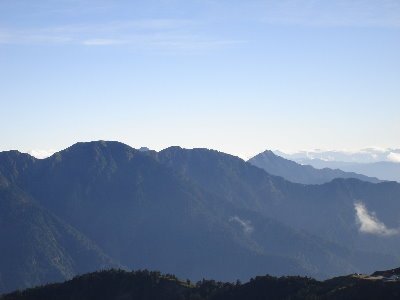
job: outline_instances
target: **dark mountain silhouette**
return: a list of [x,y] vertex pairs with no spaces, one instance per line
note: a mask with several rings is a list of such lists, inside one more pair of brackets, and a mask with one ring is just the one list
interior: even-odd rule
[[[151,157],[120,143],[111,143],[100,142],[77,144],[44,160],[35,160],[26,155],[5,152],[0,158],[2,162],[2,172],[10,177],[13,183],[23,186],[30,195],[43,207],[93,240],[98,247],[123,265],[139,268],[159,268],[163,270],[194,278],[210,275],[220,278],[232,279],[236,277],[247,278],[254,272],[260,273],[267,268],[276,274],[291,273],[308,273],[294,259],[273,253],[261,252],[253,245],[247,241],[247,236],[237,224],[229,219],[220,217],[217,210],[211,204],[220,201],[215,197],[176,175]],[[13,229],[19,225],[19,220],[15,219],[8,234],[15,234]],[[22,287],[28,285],[18,279],[16,283]],[[5,290],[10,289],[9,285],[5,285]]]
[[378,178],[370,177],[352,172],[345,172],[339,169],[331,169],[327,168],[317,169],[309,165],[302,165],[274,154],[272,151],[267,150],[267,151],[261,153],[248,160],[249,163],[265,170],[270,174],[282,177],[292,182],[306,184],[320,184],[329,182],[336,178],[355,178],[364,181],[375,183],[381,182]]
[[79,232],[36,204],[31,198],[10,184],[3,180],[0,189],[0,235],[1,239],[0,248],[0,291],[8,290],[50,282],[63,280],[77,274],[97,270],[101,268],[107,268],[118,265],[87,238]]
[[[207,277],[222,280],[245,280],[257,274],[290,275],[300,274],[325,278],[334,275],[388,268],[399,263],[398,254],[394,251],[399,245],[395,236],[370,235],[359,232],[359,226],[356,222],[354,203],[362,200],[365,206],[373,211],[388,226],[395,227],[398,219],[400,192],[400,185],[395,183],[372,184],[351,179],[335,180],[324,185],[308,186],[293,183],[272,175],[236,157],[212,150],[171,147],[159,152],[134,150],[120,142],[101,142],[79,143],[46,159],[40,160],[14,151],[0,153],[0,184],[6,188],[12,186],[25,194],[40,212],[32,212],[33,216],[44,214],[61,223],[93,249],[94,267],[99,269],[115,262],[129,268],[157,269],[195,280]],[[20,274],[10,278],[10,282],[3,283],[9,269],[0,264],[2,291],[54,280],[52,276],[44,276],[37,281],[25,281]],[[11,250],[2,258],[6,261],[13,261],[25,276],[35,276],[36,270],[19,263],[18,257],[12,249],[18,248],[23,239],[9,246]],[[11,218],[6,231],[1,231],[0,239],[6,240],[8,236],[19,236],[18,229],[24,221],[20,218]],[[71,254],[85,252],[70,250],[79,247],[73,242],[61,245],[75,267],[80,266],[79,259],[86,260]],[[68,268],[67,259],[62,259],[59,266],[69,271],[60,274],[63,280],[82,272],[79,268]],[[36,226],[38,232],[49,233],[49,229],[43,223]],[[65,241],[68,234],[60,229],[54,235]],[[43,263],[43,270],[52,270],[52,263]],[[0,210],[0,221],[4,218],[6,210]],[[26,239],[27,247],[37,242]],[[1,196],[0,201],[5,202],[5,196]]]
[[311,278],[295,276],[289,276],[277,278],[268,275],[258,276],[243,284],[239,282],[233,283],[203,279],[195,284],[187,280],[183,281],[173,275],[156,272],[143,271],[129,272],[118,270],[109,270],[84,275],[60,284],[54,284],[16,292],[0,297],[3,300],[36,300],[47,299],[52,300],[83,299],[87,300],[118,299],[159,300],[189,300],[193,299],[204,300],[282,299],[398,299],[400,292],[400,281],[370,276],[356,275],[343,276],[323,281],[318,281]]
[[[242,209],[246,209],[266,217],[276,220],[298,230],[312,234],[328,241],[342,245],[351,250],[352,256],[350,260],[364,266],[368,265],[372,268],[362,270],[366,272],[371,272],[375,269],[389,267],[391,258],[384,256],[374,256],[355,254],[354,251],[383,253],[398,258],[396,251],[400,245],[396,233],[392,236],[360,232],[360,225],[356,215],[355,204],[361,202],[373,213],[382,220],[390,227],[399,228],[400,204],[398,196],[400,192],[400,185],[394,182],[386,182],[374,184],[354,179],[336,179],[328,183],[320,185],[309,185],[295,184],[287,181],[280,177],[272,176],[260,169],[245,162],[239,158],[216,151],[204,149],[197,149],[189,150],[172,147],[154,154],[162,162],[184,176],[189,177],[199,185],[211,191]],[[374,266],[369,265],[368,261],[379,263]],[[331,244],[328,249],[335,249]]]

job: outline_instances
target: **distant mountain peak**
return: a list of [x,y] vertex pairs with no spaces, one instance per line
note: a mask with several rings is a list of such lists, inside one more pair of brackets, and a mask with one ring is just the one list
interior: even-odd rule
[[276,157],[277,155],[271,150],[265,150],[264,152],[260,153],[260,155],[270,157]]
[[267,155],[271,155],[276,156],[274,152],[271,150],[268,149],[261,153],[262,154]]

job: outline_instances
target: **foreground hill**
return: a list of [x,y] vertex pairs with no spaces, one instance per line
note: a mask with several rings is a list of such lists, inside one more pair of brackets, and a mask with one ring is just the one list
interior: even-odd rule
[[400,295],[400,281],[390,279],[383,277],[352,275],[335,278],[321,282],[307,277],[289,276],[279,278],[270,276],[258,276],[246,283],[225,283],[212,280],[202,280],[193,285],[189,280],[182,281],[172,275],[164,275],[158,272],[141,271],[129,272],[118,270],[109,270],[83,275],[61,284],[54,284],[5,295],[0,300],[39,300],[43,299],[54,300],[80,299],[84,300],[119,299],[154,300],[203,300],[282,299],[397,299]]
[[307,184],[320,184],[325,183],[337,178],[353,178],[368,182],[377,183],[382,181],[374,177],[370,177],[352,172],[345,172],[337,168],[333,169],[325,168],[317,169],[309,165],[302,165],[274,154],[272,151],[267,150],[267,151],[261,153],[248,160],[248,162],[260,168],[273,175],[280,176],[292,182]]
[[[0,174],[6,189],[12,186],[23,194],[35,208],[30,214],[33,220],[48,218],[60,225],[48,227],[49,222],[36,222],[33,226],[43,242],[21,236],[20,229],[29,218],[9,217],[9,208],[0,210],[0,220],[8,220],[0,232],[1,241],[8,241],[12,237],[23,237],[7,244],[8,250],[3,252],[0,267],[0,292],[58,280],[51,271],[56,260],[61,279],[67,279],[76,274],[117,264],[132,269],[156,269],[194,280],[206,277],[221,280],[247,280],[252,276],[268,273],[274,275],[293,275],[298,274],[322,278],[357,272],[371,272],[377,269],[386,269],[399,264],[397,223],[400,218],[400,185],[389,182],[374,184],[352,179],[337,180],[321,185],[296,184],[274,176],[234,156],[207,149],[186,149],[171,147],[159,152],[151,151],[139,151],[121,143],[100,141],[76,144],[42,161],[14,151],[0,153]],[[62,249],[63,256],[54,250],[41,264],[42,272],[23,262],[29,251],[19,249],[34,249],[41,244],[40,253],[47,253],[47,244]],[[364,227],[359,212],[374,220],[378,228]],[[0,195],[0,202],[14,205],[20,200]],[[6,262],[12,262],[18,272],[14,276]],[[16,204],[16,214],[23,214],[27,209]],[[24,278],[36,278],[37,274],[44,274],[35,281]],[[88,270],[84,266],[89,255]],[[91,246],[77,248],[81,244]]]

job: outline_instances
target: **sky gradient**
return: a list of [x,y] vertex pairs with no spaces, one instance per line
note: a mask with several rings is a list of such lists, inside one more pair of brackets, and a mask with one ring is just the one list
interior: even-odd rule
[[158,150],[173,145],[212,148],[247,158],[266,149],[293,151],[304,149],[358,149],[367,147],[400,148],[400,2],[396,0],[334,1],[301,0],[263,1],[256,0],[242,1],[186,1],[162,0],[158,1],[52,0],[31,1],[25,0],[0,0],[0,127],[0,151],[14,149],[22,151],[60,150],[78,141],[103,140],[118,140],[137,148],[143,146]]

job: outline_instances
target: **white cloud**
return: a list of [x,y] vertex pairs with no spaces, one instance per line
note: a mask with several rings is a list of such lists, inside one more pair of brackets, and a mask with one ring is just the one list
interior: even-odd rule
[[[360,150],[359,152],[366,153],[375,153],[379,154],[380,153],[384,153],[388,151],[388,150],[389,149],[380,147],[374,146],[370,146],[372,147],[365,148]],[[358,151],[354,151],[352,152],[356,152]]]
[[391,152],[391,154],[390,152],[387,156],[387,159],[392,162],[396,162],[400,163],[400,153]]
[[34,149],[36,150],[32,150],[28,151],[28,155],[29,154],[35,157],[35,158],[42,159],[49,157],[56,152],[55,150],[51,149],[47,150],[39,149]]
[[303,150],[296,152],[287,152],[277,151],[278,155],[280,155],[288,159],[317,159],[329,162],[331,161],[346,162],[368,163],[384,161],[400,162],[400,149],[396,149],[375,147],[371,147],[358,150],[349,150],[345,149],[335,150],[323,150],[319,149],[311,150]]
[[238,217],[239,216],[234,216],[229,219],[230,222],[235,222],[241,226],[244,233],[249,234],[253,232],[254,231],[254,227],[252,226],[250,221],[246,220],[244,220]]
[[126,42],[125,40],[109,39],[89,39],[83,41],[82,44],[88,46],[100,46],[117,45],[126,44]]
[[363,203],[357,201],[354,205],[356,212],[356,220],[360,227],[359,228],[360,232],[377,235],[388,236],[399,234],[399,230],[397,229],[387,228],[383,222],[379,221],[374,212],[369,212]]

